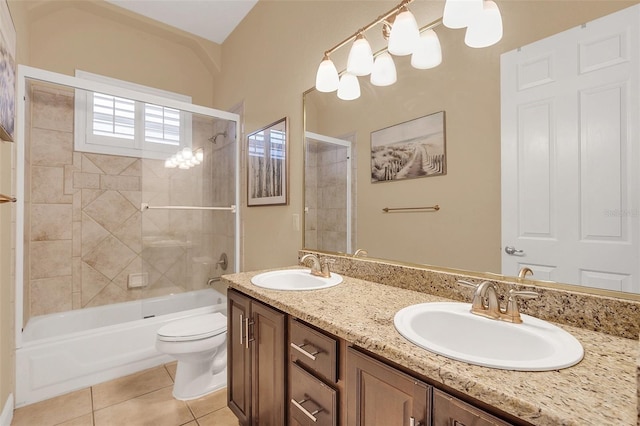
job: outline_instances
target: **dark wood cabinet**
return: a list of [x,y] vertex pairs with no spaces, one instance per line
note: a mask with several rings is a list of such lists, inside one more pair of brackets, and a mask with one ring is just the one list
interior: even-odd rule
[[495,417],[440,390],[434,389],[433,394],[433,426],[509,426],[510,424]]
[[347,348],[347,426],[428,426],[430,422],[430,404],[431,387],[424,383],[388,365],[366,355],[352,348]]
[[286,317],[283,313],[233,290],[228,290],[228,406],[238,418],[241,425],[255,425],[278,426],[286,423],[285,387],[286,381],[286,359],[285,355]]
[[[241,425],[292,426],[505,426],[512,425],[489,413],[428,384],[390,365],[383,358],[371,356],[341,339],[274,309],[235,290],[228,290],[228,405],[238,418]],[[517,425],[525,423],[513,419]]]
[[340,417],[339,406],[340,392],[342,385],[338,372],[338,353],[339,343],[337,338],[317,330],[298,320],[290,317],[289,324],[289,424],[293,426],[336,426]]

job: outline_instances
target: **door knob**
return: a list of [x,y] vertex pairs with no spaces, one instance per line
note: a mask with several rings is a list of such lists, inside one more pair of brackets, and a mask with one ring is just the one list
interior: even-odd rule
[[511,246],[506,246],[505,248],[505,252],[509,255],[523,255],[525,251],[517,249],[515,247]]

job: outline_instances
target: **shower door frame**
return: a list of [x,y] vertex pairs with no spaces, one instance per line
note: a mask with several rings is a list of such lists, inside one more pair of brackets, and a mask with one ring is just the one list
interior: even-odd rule
[[[346,241],[346,253],[352,253],[352,219],[352,150],[353,142],[348,140],[341,139],[328,136],[308,131],[305,131],[305,151],[307,148],[307,140],[309,139],[321,142],[344,147],[347,149],[347,166],[346,177],[347,181],[346,186],[346,214],[347,218],[346,225],[346,232],[347,236]],[[303,247],[305,247],[304,240],[303,242]],[[305,205],[305,214],[307,209]],[[306,230],[306,226],[302,228]]]
[[15,270],[15,336],[16,348],[22,348],[22,335],[24,308],[24,235],[25,163],[26,107],[27,79],[34,80],[66,86],[70,88],[98,92],[142,102],[169,107],[183,111],[231,121],[235,122],[236,130],[236,160],[234,201],[235,209],[230,210],[235,220],[235,257],[234,267],[235,272],[239,272],[240,259],[240,233],[241,229],[240,216],[240,145],[239,140],[241,128],[240,123],[240,116],[237,114],[133,90],[44,70],[24,65],[18,65],[17,78],[16,105],[17,109],[16,132],[16,191]]

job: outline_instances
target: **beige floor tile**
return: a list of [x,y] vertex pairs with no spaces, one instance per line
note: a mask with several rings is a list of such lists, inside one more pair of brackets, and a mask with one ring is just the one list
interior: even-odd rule
[[175,381],[175,378],[177,366],[177,362],[173,362],[171,363],[165,364],[165,367],[173,380]]
[[13,426],[43,426],[56,425],[79,417],[92,412],[91,395],[91,390],[89,388],[74,392],[20,408],[14,411]]
[[92,413],[61,423],[55,426],[93,426],[93,415]]
[[94,416],[95,426],[111,426],[116,425],[139,426],[175,426],[182,425],[191,421],[194,419],[186,404],[182,401],[175,400],[172,395],[172,387],[167,387],[115,405],[110,406],[94,412]]
[[94,386],[93,387],[93,398],[94,410],[98,410],[163,388],[172,387],[173,381],[163,366],[157,367]]
[[187,404],[195,417],[197,419],[227,406],[227,388],[222,389],[201,398],[195,400],[187,401]]
[[188,423],[182,426],[198,426],[197,420],[196,422],[195,420],[193,421]]
[[239,423],[237,418],[229,408],[223,408],[205,416],[197,420],[199,426],[238,426]]

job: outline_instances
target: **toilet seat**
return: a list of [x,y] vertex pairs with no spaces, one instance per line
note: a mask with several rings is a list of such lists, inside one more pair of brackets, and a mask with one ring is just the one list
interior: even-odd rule
[[226,332],[227,320],[226,316],[219,312],[214,313],[194,316],[174,321],[159,328],[157,334],[158,340],[171,342],[188,341],[194,341],[208,338]]

